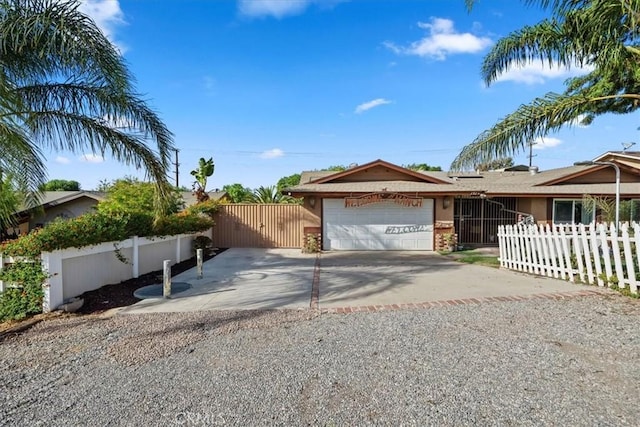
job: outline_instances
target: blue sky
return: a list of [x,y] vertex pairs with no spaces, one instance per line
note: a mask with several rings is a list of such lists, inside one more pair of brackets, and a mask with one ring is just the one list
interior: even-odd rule
[[[514,30],[542,19],[545,12],[513,0],[480,1],[470,14],[461,0],[164,0],[85,0],[84,10],[93,17],[123,53],[137,79],[137,87],[170,128],[180,151],[180,184],[191,186],[189,171],[194,168],[199,157],[213,157],[217,168],[208,188],[237,182],[249,187],[275,184],[281,176],[337,164],[365,163],[380,158],[397,164],[426,163],[447,168],[462,147],[518,106],[550,91],[561,91],[570,72],[533,65],[507,73],[488,89],[481,81],[480,66],[484,55],[496,40]],[[607,150],[620,150],[623,142],[638,141],[640,124],[635,115],[599,117],[590,127],[572,127],[537,142],[534,163],[542,169],[566,166],[577,160],[591,159]],[[78,180],[86,190],[94,188],[100,180],[143,174],[95,154],[49,153],[49,177]],[[517,163],[528,163],[528,150],[514,156]]]

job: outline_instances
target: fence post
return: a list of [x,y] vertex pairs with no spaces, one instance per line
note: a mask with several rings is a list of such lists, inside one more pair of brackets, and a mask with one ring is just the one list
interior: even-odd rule
[[[637,262],[638,269],[640,270],[640,223],[635,223],[633,224],[634,232],[634,239],[636,252]],[[637,294],[637,290],[636,288],[636,292]]]
[[611,252],[609,248],[609,244],[607,236],[606,228],[604,224],[599,224],[598,228],[598,232],[602,250],[602,257],[604,261],[605,267],[605,282],[607,286],[611,286],[611,282],[610,280],[613,275],[612,267],[611,262]]
[[134,278],[138,278],[139,276],[139,245],[138,236],[133,236],[132,239],[132,277]]
[[612,224],[609,233],[611,241],[611,247],[614,260],[615,274],[618,281],[618,287],[622,289],[625,285],[624,271],[623,270],[619,244],[619,233],[618,226]]
[[62,254],[58,251],[54,252],[46,252],[41,254],[41,262],[43,270],[46,272],[48,277],[43,285],[44,290],[43,309],[45,313],[54,310],[64,302],[62,267]]
[[506,264],[505,263],[506,252],[505,247],[505,241],[506,241],[504,233],[505,233],[504,229],[504,225],[499,225],[498,228],[498,235],[499,249],[500,257],[499,259],[501,268],[505,268]]
[[593,264],[595,268],[595,272],[597,281],[599,286],[605,286],[606,281],[603,278],[603,273],[601,261],[600,252],[598,246],[598,234],[596,226],[594,223],[591,223],[589,227],[590,232],[591,248],[591,252],[594,258]]
[[196,252],[197,258],[197,278],[202,280],[203,276],[203,249],[199,248]]
[[175,252],[176,256],[176,264],[181,262],[181,235],[177,235],[176,238],[176,248]]
[[571,255],[572,241],[565,231],[566,229],[564,226],[560,231],[561,242],[562,244],[562,249],[564,253],[564,259],[568,277],[571,283],[576,281],[574,277],[576,272],[573,267],[571,260]]
[[637,284],[634,265],[633,258],[627,224],[621,225],[622,231],[622,239],[624,251],[624,255],[627,272],[627,279],[630,289],[633,293],[637,293]]
[[168,299],[171,295],[171,260],[163,260],[163,297]]

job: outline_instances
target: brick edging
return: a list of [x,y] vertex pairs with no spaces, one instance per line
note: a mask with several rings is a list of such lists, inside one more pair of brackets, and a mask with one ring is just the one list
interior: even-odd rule
[[312,284],[311,296],[310,303],[310,310],[319,310],[319,292],[320,270],[320,252],[318,252],[316,258],[313,275]]
[[515,301],[523,301],[539,299],[548,300],[558,300],[577,297],[601,295],[601,291],[589,290],[581,291],[545,293],[517,296],[483,297],[432,301],[420,303],[392,304],[380,305],[356,306],[351,306],[321,309],[321,313],[334,314],[343,314],[359,312],[371,312],[388,311],[408,309],[427,309],[448,306],[476,304],[496,302]]

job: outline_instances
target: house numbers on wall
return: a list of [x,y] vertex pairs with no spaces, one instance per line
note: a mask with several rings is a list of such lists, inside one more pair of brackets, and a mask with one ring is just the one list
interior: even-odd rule
[[385,234],[407,234],[412,233],[425,232],[430,231],[428,225],[408,225],[406,226],[388,226],[385,231]]

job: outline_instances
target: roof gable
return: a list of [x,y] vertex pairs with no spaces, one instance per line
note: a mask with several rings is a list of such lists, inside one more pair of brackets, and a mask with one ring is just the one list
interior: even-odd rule
[[[595,165],[591,166],[586,166],[575,171],[548,181],[542,182],[536,185],[545,186],[564,184],[587,184],[610,183],[615,181],[615,170],[611,167],[607,165]],[[618,164],[621,171],[620,182],[640,182],[640,169],[623,164]]]
[[438,184],[450,184],[450,183],[430,175],[410,170],[379,159],[371,162],[326,176],[320,177],[309,182],[316,184],[334,183],[355,182],[396,181],[424,182]]

